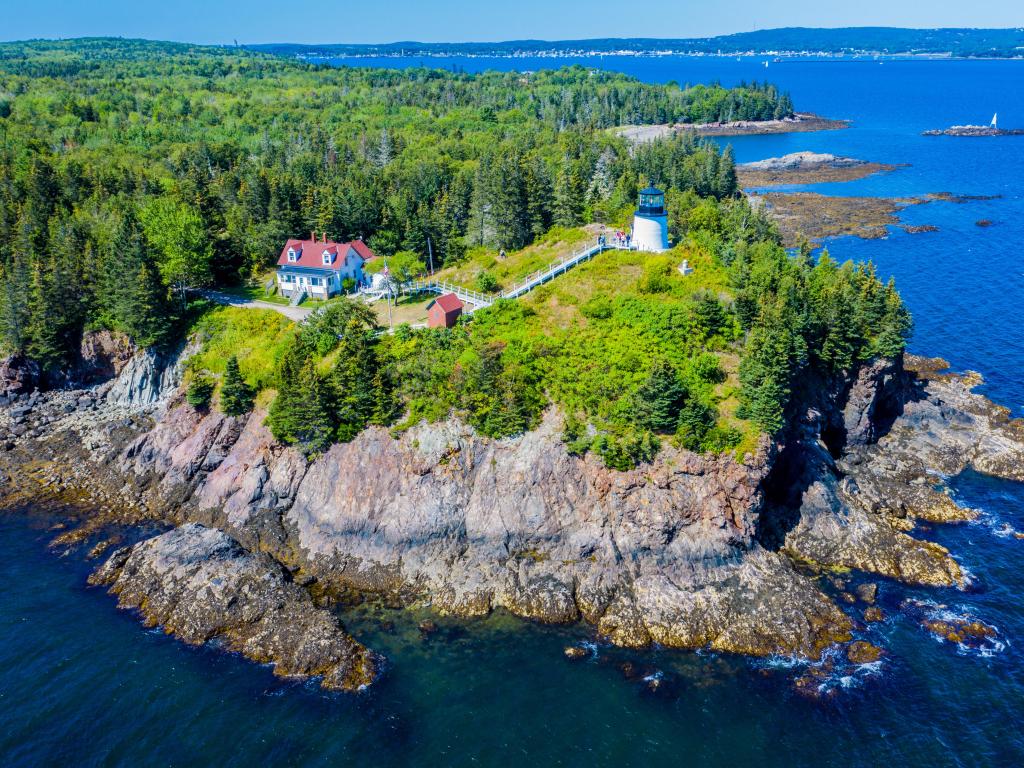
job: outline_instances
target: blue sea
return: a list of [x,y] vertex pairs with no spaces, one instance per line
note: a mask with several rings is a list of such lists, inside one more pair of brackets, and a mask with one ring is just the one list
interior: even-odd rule
[[[868,629],[869,637],[888,651],[881,664],[836,675],[826,683],[835,694],[815,701],[795,693],[791,680],[802,671],[787,660],[748,660],[705,653],[629,652],[596,645],[593,659],[572,664],[562,657],[565,644],[591,638],[586,627],[549,628],[501,616],[470,622],[440,620],[437,634],[421,638],[414,615],[370,609],[349,609],[341,617],[354,635],[389,657],[387,673],[369,692],[356,696],[325,694],[314,685],[277,680],[269,670],[213,648],[189,648],[117,610],[111,597],[84,584],[90,567],[79,551],[63,558],[47,549],[51,519],[39,510],[0,517],[0,670],[0,761],[4,765],[117,765],[628,766],[1011,766],[1024,764],[1024,602],[1024,539],[1024,487],[969,473],[953,481],[960,502],[983,510],[978,522],[920,530],[952,550],[974,578],[971,591],[914,590],[880,579],[880,604],[889,619]],[[962,139],[920,136],[924,129],[988,122],[997,111],[1001,125],[1024,127],[1024,62],[899,60],[787,61],[764,67],[762,59],[602,57],[578,61],[656,82],[737,82],[768,79],[790,92],[798,109],[854,121],[846,131],[728,139],[742,162],[806,149],[910,166],[858,182],[818,186],[828,194],[906,196],[943,192],[999,198],[959,203],[933,202],[904,210],[904,223],[937,225],[938,231],[911,235],[896,229],[884,240],[837,239],[827,244],[835,258],[872,259],[883,276],[893,275],[916,318],[912,352],[945,357],[955,368],[981,371],[986,395],[1024,415],[1024,137]],[[906,599],[922,601],[927,611],[974,616],[998,628],[1000,640],[979,651],[939,642],[899,610]],[[337,60],[336,65],[431,66],[539,70],[571,59],[419,59]],[[653,694],[644,678],[659,675],[664,684]]]

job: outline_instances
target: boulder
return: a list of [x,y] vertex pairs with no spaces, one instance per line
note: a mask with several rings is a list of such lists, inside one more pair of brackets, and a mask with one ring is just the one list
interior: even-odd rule
[[111,379],[119,375],[137,353],[137,346],[123,333],[104,329],[85,333],[82,338],[78,361],[72,373],[73,379],[80,384],[91,384]]
[[41,371],[37,363],[21,355],[15,355],[0,359],[0,393],[14,394],[19,395],[29,392],[41,384]]
[[869,606],[864,611],[864,621],[870,623],[877,623],[885,620],[885,615],[881,609],[876,606]]
[[877,584],[872,582],[871,582],[858,585],[855,591],[857,596],[861,601],[870,605],[874,603],[877,598],[878,588]]
[[879,648],[868,642],[864,641],[856,641],[847,646],[847,657],[850,662],[856,664],[872,663],[879,660],[882,656],[882,652]]

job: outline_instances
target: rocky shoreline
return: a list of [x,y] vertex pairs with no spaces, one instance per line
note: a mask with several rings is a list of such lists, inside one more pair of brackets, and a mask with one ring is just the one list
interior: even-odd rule
[[180,389],[180,358],[140,352],[122,367],[116,379],[93,389],[18,396],[0,410],[0,503],[10,507],[51,498],[78,510],[79,526],[57,537],[60,546],[74,547],[102,536],[106,526],[153,521],[176,528],[110,555],[94,577],[144,618],[191,643],[216,638],[255,661],[273,663],[279,674],[319,676],[325,686],[350,690],[369,684],[383,666],[380,659],[349,636],[325,607],[376,599],[395,606],[428,607],[439,614],[474,617],[499,609],[540,622],[588,622],[599,637],[620,646],[699,648],[754,655],[786,654],[814,658],[830,647],[856,641],[861,617],[832,599],[819,581],[824,574],[851,569],[916,585],[963,587],[968,579],[946,549],[912,535],[916,521],[953,522],[972,517],[943,491],[941,479],[967,468],[1024,481],[1024,425],[973,391],[976,375],[952,376],[931,361],[874,361],[847,379],[808,383],[794,433],[739,460],[666,448],[653,464],[622,473],[567,453],[559,437],[561,419],[552,411],[535,432],[494,442],[455,420],[418,426],[397,437],[373,428],[312,462],[273,441],[259,413],[234,419],[188,407]]
[[738,181],[743,188],[810,184],[859,180],[878,173],[893,171],[897,166],[822,153],[798,152],[780,157],[742,164],[737,167]]
[[796,113],[793,117],[775,120],[718,122],[694,124],[690,123],[630,126],[619,129],[616,133],[634,144],[642,144],[679,133],[688,133],[703,137],[722,137],[812,132],[844,129],[849,127],[850,121],[829,119],[810,113]]
[[855,236],[864,239],[880,239],[888,236],[890,227],[897,226],[912,234],[937,229],[928,224],[921,227],[901,224],[897,214],[906,207],[930,202],[930,198],[893,198],[854,196],[839,197],[810,192],[761,192],[748,195],[752,203],[764,205],[777,224],[786,247],[797,247],[805,240],[817,246],[830,237]]

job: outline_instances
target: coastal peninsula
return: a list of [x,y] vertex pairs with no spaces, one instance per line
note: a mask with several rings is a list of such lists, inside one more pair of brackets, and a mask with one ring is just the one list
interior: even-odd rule
[[684,133],[705,137],[724,137],[750,135],[764,135],[811,132],[844,129],[850,126],[849,121],[829,119],[810,113],[795,113],[790,117],[775,119],[718,121],[714,122],[663,124],[659,125],[630,126],[617,130],[618,134],[632,143],[639,144],[657,140],[676,134]]
[[853,181],[879,173],[892,171],[901,166],[879,163],[824,153],[798,152],[781,157],[746,163],[737,166],[737,173],[740,185],[745,189],[761,187]]

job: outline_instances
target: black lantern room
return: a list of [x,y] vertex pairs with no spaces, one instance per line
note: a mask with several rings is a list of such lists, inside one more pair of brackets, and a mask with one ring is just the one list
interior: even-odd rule
[[664,205],[664,192],[657,188],[650,186],[640,191],[639,196],[639,207],[637,213],[641,215],[659,216],[664,214],[665,210]]

